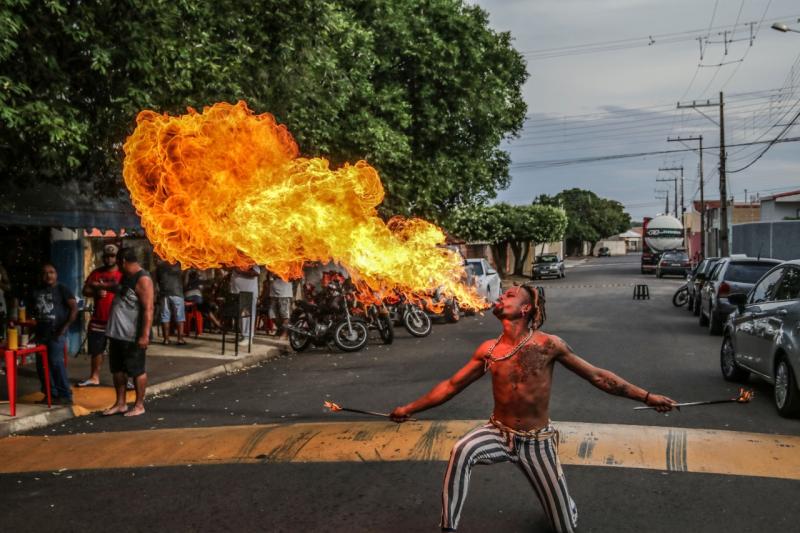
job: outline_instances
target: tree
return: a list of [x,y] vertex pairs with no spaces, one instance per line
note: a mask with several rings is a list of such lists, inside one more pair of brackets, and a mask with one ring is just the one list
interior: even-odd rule
[[563,207],[567,214],[568,222],[565,235],[568,249],[573,250],[580,250],[583,242],[591,243],[591,254],[595,246],[601,239],[615,235],[627,230],[631,227],[630,215],[624,211],[624,206],[616,201],[599,197],[591,191],[574,188],[563,191],[552,197],[541,195],[536,199],[535,204],[557,206]]
[[55,183],[78,179],[108,193],[121,189],[121,145],[132,129],[137,111],[148,109],[175,114],[217,102],[245,100],[254,112],[270,112],[294,134],[304,156],[327,156],[335,164],[364,158],[380,171],[387,193],[383,214],[416,214],[439,220],[455,206],[484,201],[508,183],[509,155],[497,147],[502,139],[519,131],[526,111],[520,89],[527,76],[522,56],[512,48],[510,34],[491,31],[486,12],[461,0],[422,0],[415,2],[393,2],[389,0],[231,0],[94,2],[5,0],[0,10],[0,171],[22,183],[43,179]]
[[503,203],[493,205],[461,208],[455,212],[448,222],[451,232],[470,241],[484,241],[489,243],[499,273],[505,276],[505,265],[507,261],[507,250],[511,248],[515,258],[513,274],[522,275],[529,250],[528,244],[557,241],[562,238],[567,225],[566,213],[559,207],[540,205],[511,205]]

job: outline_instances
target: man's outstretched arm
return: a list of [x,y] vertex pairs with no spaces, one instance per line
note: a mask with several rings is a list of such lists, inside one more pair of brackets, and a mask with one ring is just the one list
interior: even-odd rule
[[463,390],[473,382],[482,377],[485,372],[484,358],[491,341],[487,341],[480,346],[473,355],[469,362],[451,377],[439,383],[425,395],[405,405],[395,408],[390,415],[392,420],[396,422],[404,422],[415,413],[426,410],[446,402]]
[[567,343],[556,337],[554,341],[558,351],[557,360],[567,368],[588,381],[598,388],[610,394],[625,397],[645,403],[649,406],[655,407],[658,412],[666,412],[672,410],[675,401],[663,395],[651,393],[627,381],[610,371],[605,369],[596,367],[574,353]]

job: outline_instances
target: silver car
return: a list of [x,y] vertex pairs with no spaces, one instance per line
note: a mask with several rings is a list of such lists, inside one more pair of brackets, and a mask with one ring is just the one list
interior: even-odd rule
[[723,376],[726,380],[740,382],[745,381],[752,373],[774,385],[774,402],[780,414],[787,417],[800,416],[800,389],[798,385],[798,373],[800,369],[800,260],[793,260],[773,268],[760,279],[748,295],[740,294],[730,296],[729,301],[737,306],[725,326],[721,352],[721,367]]
[[557,254],[545,254],[536,256],[532,269],[532,280],[539,279],[550,276],[550,277],[565,278],[565,269],[563,260],[559,258]]
[[729,302],[729,296],[738,293],[747,294],[756,282],[769,270],[782,262],[774,259],[751,258],[744,256],[723,258],[715,265],[700,292],[700,304],[699,325],[708,327],[709,334],[718,335],[722,333],[725,321],[730,313],[734,311],[735,306]]

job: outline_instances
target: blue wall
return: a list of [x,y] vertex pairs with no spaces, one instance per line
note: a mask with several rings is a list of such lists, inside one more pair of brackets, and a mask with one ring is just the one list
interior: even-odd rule
[[[81,293],[84,278],[83,267],[83,246],[81,233],[68,230],[51,230],[51,246],[50,257],[58,273],[58,280],[72,291],[79,303],[79,309],[83,309],[83,297]],[[81,345],[83,328],[82,319],[82,313],[79,313],[78,319],[74,322],[68,334],[68,343],[70,354],[76,354]]]

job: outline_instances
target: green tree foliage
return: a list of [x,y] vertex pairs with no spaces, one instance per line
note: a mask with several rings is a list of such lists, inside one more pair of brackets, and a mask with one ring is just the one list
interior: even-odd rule
[[554,196],[540,195],[535,202],[541,205],[561,206],[566,212],[569,221],[566,230],[565,236],[568,250],[580,250],[584,241],[591,243],[591,254],[599,240],[627,231],[631,226],[631,219],[629,214],[625,212],[622,204],[616,201],[599,197],[591,191],[573,188],[561,192]]
[[502,139],[519,131],[526,109],[519,90],[527,75],[522,57],[512,48],[509,34],[490,31],[485,11],[459,0],[422,0],[410,3],[381,0],[202,0],[191,1],[143,0],[103,2],[4,0],[0,14],[0,172],[22,183],[42,179],[57,182],[78,179],[106,192],[120,190],[121,146],[133,126],[137,112],[146,108],[175,114],[221,101],[245,100],[255,112],[271,112],[293,132],[305,156],[328,156],[334,164],[364,158],[380,170],[387,192],[385,212],[423,215],[437,219],[455,206],[484,201],[508,183],[508,154],[497,148]]
[[461,208],[454,212],[447,225],[452,233],[470,241],[484,241],[490,244],[495,263],[501,275],[505,274],[504,269],[507,259],[507,250],[510,248],[514,254],[514,274],[521,275],[529,252],[529,243],[533,248],[538,243],[558,241],[562,239],[567,226],[567,216],[564,210],[559,207],[540,205],[513,205],[499,203],[494,205]]

